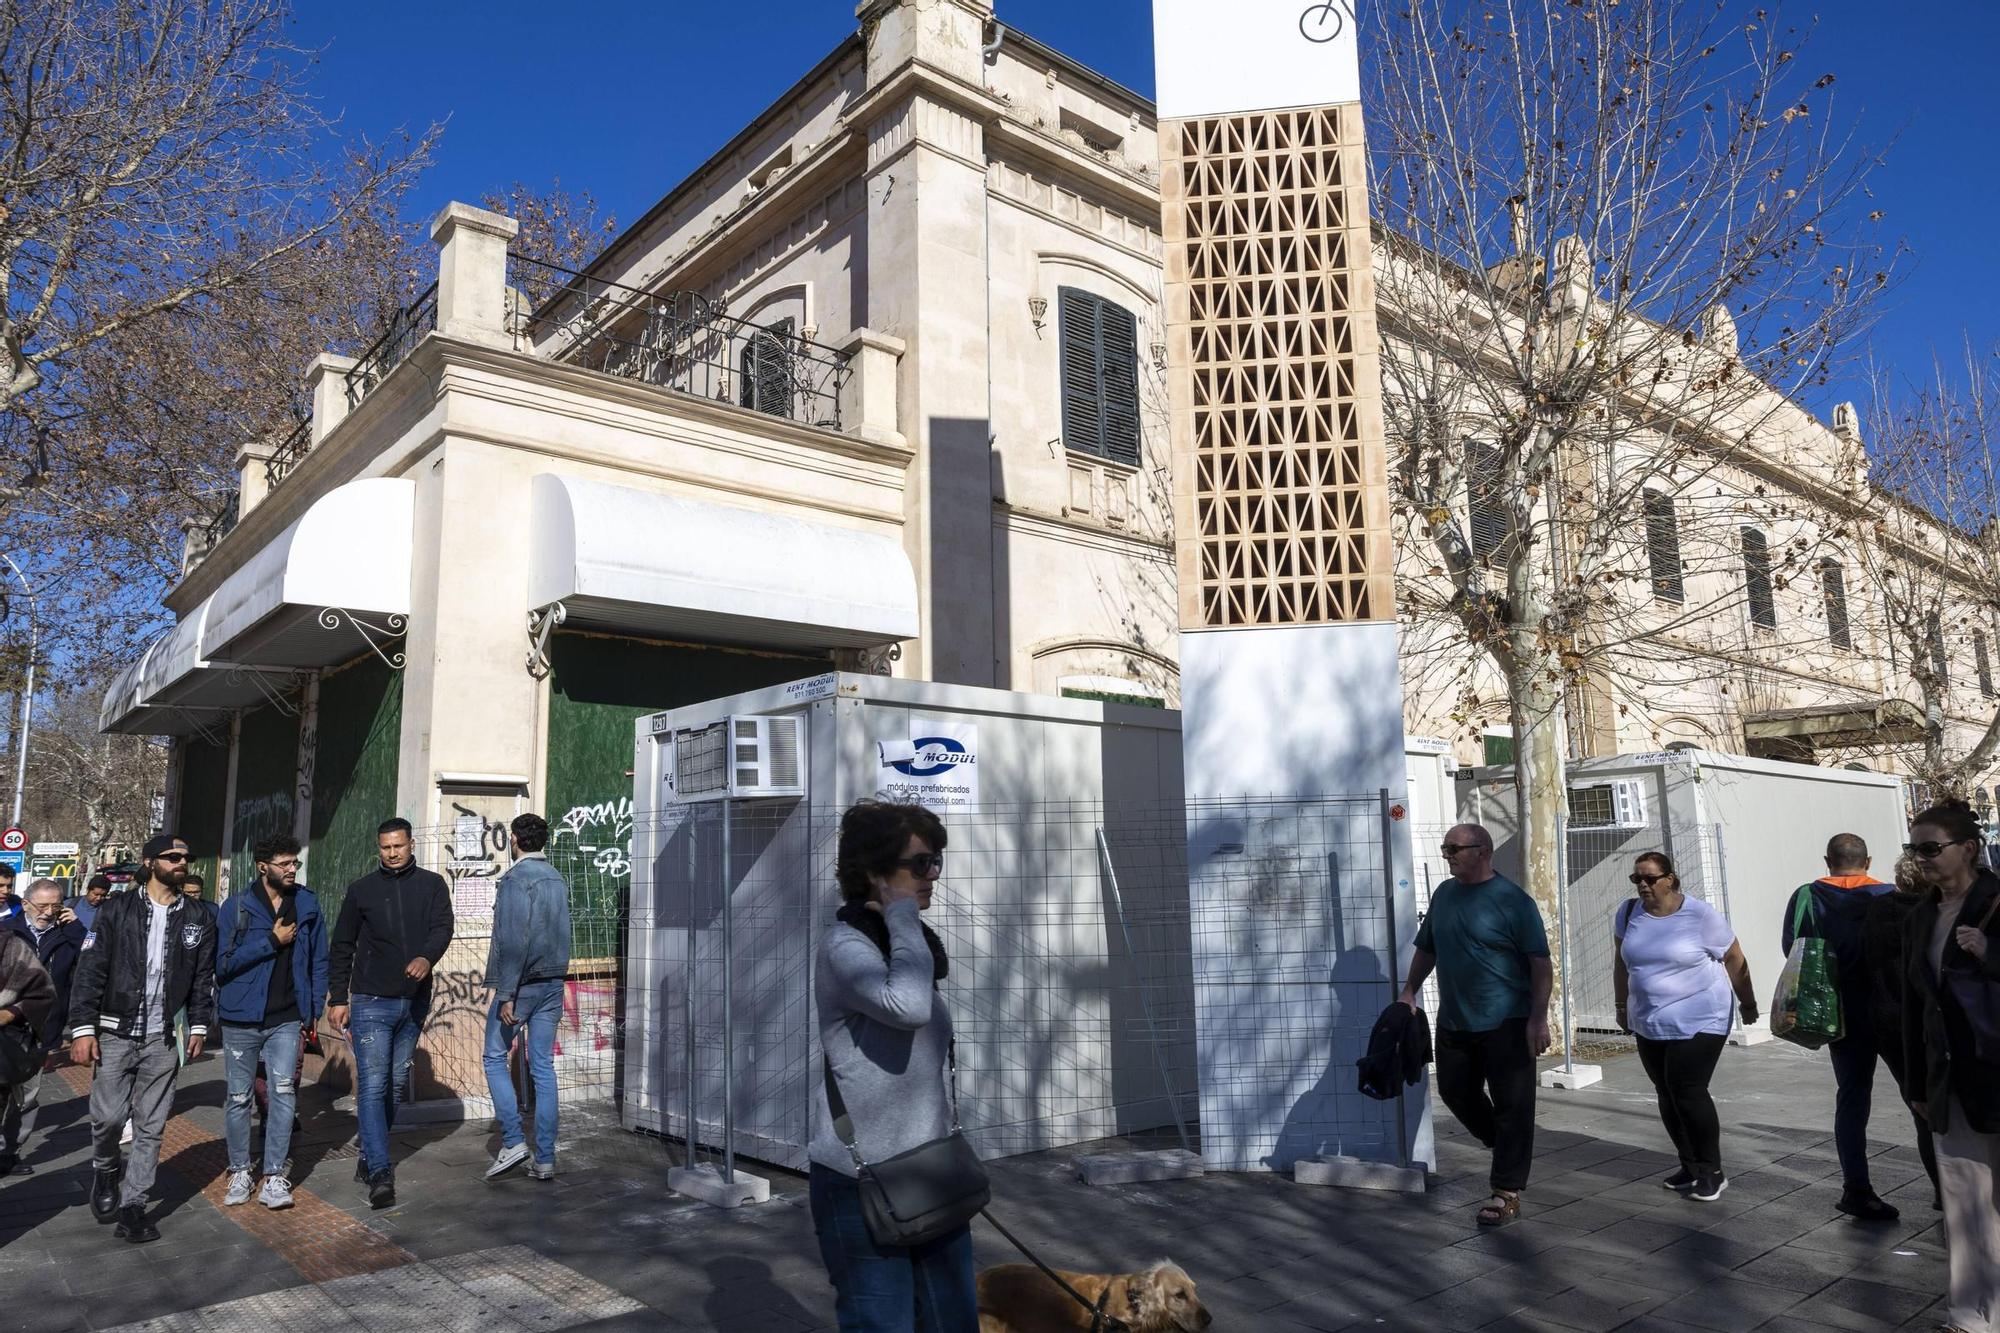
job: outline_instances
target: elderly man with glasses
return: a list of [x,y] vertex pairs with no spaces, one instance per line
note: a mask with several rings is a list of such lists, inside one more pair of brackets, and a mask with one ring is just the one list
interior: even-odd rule
[[1440,849],[1453,874],[1434,891],[1418,933],[1402,1002],[1414,1009],[1425,980],[1435,967],[1440,983],[1436,1052],[1438,1094],[1471,1134],[1492,1151],[1491,1198],[1477,1213],[1480,1226],[1502,1226],[1518,1217],[1532,1162],[1536,1095],[1536,1060],[1550,1045],[1548,1008],[1553,976],[1544,924],[1531,896],[1493,868],[1493,838],[1482,825],[1464,824],[1449,830]]
[[[69,1023],[72,1060],[84,1066],[95,1065],[90,1098],[94,1174],[89,1203],[99,1223],[117,1220],[116,1236],[135,1244],[159,1239],[160,1233],[145,1211],[155,1176],[163,1131],[172,1111],[180,1054],[172,1017],[184,1006],[188,1009],[187,1057],[198,1058],[214,1016],[216,934],[213,914],[183,894],[189,859],[188,844],[176,835],[160,834],[144,844],[140,888],[106,901],[84,943],[75,978]],[[120,1161],[120,1134],[128,1118],[134,1129],[129,1162]]]

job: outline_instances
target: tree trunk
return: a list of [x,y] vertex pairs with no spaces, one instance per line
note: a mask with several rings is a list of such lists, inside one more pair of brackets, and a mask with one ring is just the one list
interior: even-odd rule
[[[1566,763],[1562,719],[1565,698],[1558,659],[1553,655],[1533,648],[1512,654],[1508,684],[1517,726],[1515,753],[1517,790],[1520,794],[1523,886],[1539,907],[1549,936],[1554,983],[1550,999],[1551,1012],[1559,1012],[1561,994],[1566,982],[1561,920],[1562,894],[1560,880],[1560,817],[1565,801]],[[1567,1035],[1552,1021],[1558,1052]]]

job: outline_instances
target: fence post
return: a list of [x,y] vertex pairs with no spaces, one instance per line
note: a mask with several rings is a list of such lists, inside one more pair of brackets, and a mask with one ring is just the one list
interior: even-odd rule
[[1565,1073],[1574,1078],[1574,1031],[1572,1015],[1572,984],[1575,974],[1569,925],[1569,859],[1567,847],[1568,829],[1567,800],[1556,811],[1555,843],[1560,950],[1562,961],[1561,1019],[1563,1038]]
[[695,1014],[697,934],[695,916],[697,907],[699,820],[691,815],[687,820],[688,873],[686,895],[686,934],[684,976],[684,1025],[685,1115],[684,1126],[687,1168],[691,1170],[696,1166]]
[[[1389,789],[1384,788],[1379,791],[1379,809],[1387,936],[1387,966],[1385,970],[1390,1001],[1393,1005],[1400,988],[1398,974],[1401,965],[1396,916],[1396,887],[1393,851],[1393,817]],[[1399,1076],[1397,1080],[1396,1109],[1399,1154],[1396,1165],[1407,1168],[1412,1165],[1404,1084]]]
[[723,924],[722,946],[723,1018],[723,1038],[722,1061],[724,1083],[722,1105],[723,1159],[723,1179],[725,1184],[734,1184],[733,987],[733,904],[731,855],[732,849],[733,802],[726,797],[722,802],[721,857],[721,881]]
[[1133,968],[1134,984],[1138,992],[1144,1019],[1148,1028],[1149,1040],[1166,1094],[1173,1109],[1176,1126],[1184,1151],[1195,1152],[1188,1130],[1179,1094],[1174,1085],[1160,1042],[1147,987],[1139,975],[1139,963],[1130,935],[1118,880],[1102,825],[1095,828],[1095,838],[1104,871],[1110,886],[1125,948]]

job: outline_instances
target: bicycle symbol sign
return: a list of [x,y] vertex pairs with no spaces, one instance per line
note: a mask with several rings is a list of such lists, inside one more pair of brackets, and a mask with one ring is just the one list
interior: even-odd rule
[[1305,9],[1298,21],[1299,30],[1305,39],[1316,44],[1331,42],[1340,36],[1346,24],[1355,18],[1353,6],[1355,0],[1322,0]]

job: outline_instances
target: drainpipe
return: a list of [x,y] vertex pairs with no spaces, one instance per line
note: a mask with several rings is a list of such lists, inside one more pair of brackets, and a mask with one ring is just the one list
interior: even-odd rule
[[997,57],[1004,43],[1008,31],[1005,24],[996,19],[991,21],[993,34],[991,39],[981,50],[983,63],[992,64]]

